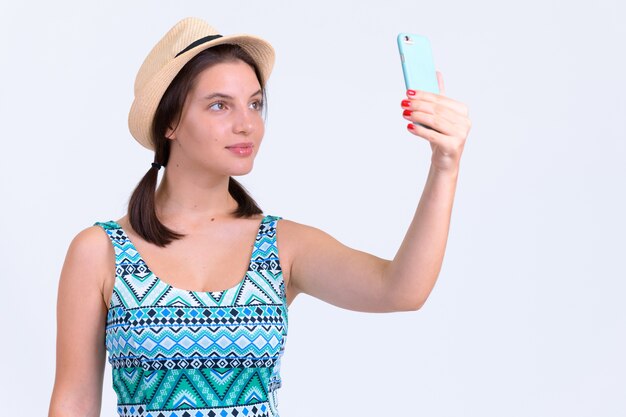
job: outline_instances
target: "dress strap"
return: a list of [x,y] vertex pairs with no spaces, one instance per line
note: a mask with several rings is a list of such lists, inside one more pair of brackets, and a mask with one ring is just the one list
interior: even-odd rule
[[286,291],[276,240],[276,225],[281,216],[266,215],[260,227],[250,265],[250,269],[254,277],[259,276],[263,276],[265,282],[271,283],[275,292],[286,306]]
[[283,219],[280,216],[266,215],[261,224],[256,239],[254,252],[252,258],[251,268],[255,268],[252,270],[270,270],[273,272],[281,271],[278,254],[278,249],[276,243],[276,225],[278,220]]
[[112,220],[104,222],[95,222],[92,226],[100,226],[106,232],[110,239],[113,245],[115,250],[116,260],[116,264],[118,264],[120,255],[124,252],[124,245],[127,240],[125,236],[124,232],[119,224]]

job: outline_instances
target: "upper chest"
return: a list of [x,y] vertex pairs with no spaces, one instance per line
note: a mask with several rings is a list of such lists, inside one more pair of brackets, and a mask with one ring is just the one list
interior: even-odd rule
[[[262,233],[269,228],[261,223],[263,216],[247,219],[238,219],[234,222],[216,222],[208,227],[198,228],[181,239],[176,240],[163,248],[146,241],[133,231],[124,217],[118,221],[139,257],[159,280],[177,289],[198,292],[218,292],[233,288],[244,279],[256,258],[262,257],[271,244],[278,250],[279,221],[275,222],[270,237]],[[287,245],[281,239],[280,252],[280,264],[288,300],[293,298],[289,293],[289,273],[291,257]],[[104,285],[105,294],[110,294],[106,302],[110,306],[110,295],[115,284],[115,277]]]

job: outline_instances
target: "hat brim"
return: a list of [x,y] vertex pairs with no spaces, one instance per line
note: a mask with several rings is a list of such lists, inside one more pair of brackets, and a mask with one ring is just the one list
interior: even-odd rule
[[172,60],[166,65],[136,94],[130,109],[128,120],[129,129],[131,134],[141,145],[150,150],[154,150],[154,145],[151,135],[151,128],[155,112],[165,92],[173,80],[185,64],[202,51],[220,44],[235,44],[240,46],[248,53],[258,66],[262,77],[262,84],[266,83],[271,73],[275,59],[275,53],[273,47],[266,41],[256,36],[244,34],[236,34],[221,37],[201,44],[181,54]]

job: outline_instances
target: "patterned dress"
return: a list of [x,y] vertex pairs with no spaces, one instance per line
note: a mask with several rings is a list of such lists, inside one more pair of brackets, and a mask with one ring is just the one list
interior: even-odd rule
[[124,417],[278,417],[277,392],[281,385],[280,364],[287,336],[287,306],[285,288],[276,243],[276,223],[282,217],[266,215],[260,223],[248,269],[243,279],[233,287],[219,292],[199,292],[180,289],[163,282],[152,272],[119,224],[114,221],[94,223],[104,229],[111,240],[116,253],[116,277],[106,323],[106,347],[113,374],[113,386],[118,398],[118,415]]

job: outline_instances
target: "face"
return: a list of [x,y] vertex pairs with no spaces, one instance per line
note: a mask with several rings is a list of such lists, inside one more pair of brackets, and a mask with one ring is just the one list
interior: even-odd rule
[[264,123],[262,117],[262,99],[261,87],[253,69],[242,61],[238,61],[216,64],[206,69],[198,75],[195,87],[189,92],[181,114],[181,120],[174,130],[170,129],[166,130],[166,137],[172,140],[168,166],[175,166],[204,173],[209,171],[219,175],[243,175],[250,172],[264,134]]

